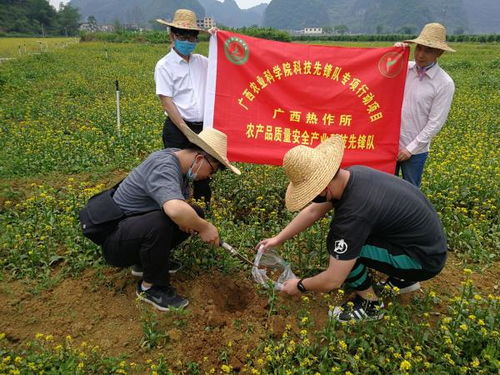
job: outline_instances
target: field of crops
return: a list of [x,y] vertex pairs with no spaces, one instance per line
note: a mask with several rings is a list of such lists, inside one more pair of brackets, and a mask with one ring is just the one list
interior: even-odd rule
[[[215,330],[208,321],[203,334],[221,337],[212,355],[175,358],[172,353],[189,353],[184,341],[166,333],[175,322],[186,321],[175,328],[187,332],[193,323],[189,312],[158,314],[138,309],[131,309],[141,333],[140,357],[130,345],[122,351],[123,357],[67,336],[66,332],[32,332],[32,340],[16,339],[16,331],[1,333],[10,322],[0,324],[0,374],[33,373],[61,366],[69,373],[152,373],[198,373],[361,374],[493,374],[499,370],[498,288],[500,164],[497,157],[500,144],[500,46],[496,44],[455,44],[458,53],[445,55],[439,62],[456,81],[456,94],[447,124],[434,141],[421,188],[438,210],[446,230],[455,266],[445,279],[436,284],[404,306],[391,302],[385,321],[360,325],[327,323],[312,312],[323,306],[322,315],[335,298],[328,294],[286,302],[270,291],[252,291],[265,301],[262,321],[250,324],[240,317]],[[104,266],[98,249],[79,233],[78,210],[87,198],[120,179],[151,152],[160,148],[163,115],[154,92],[153,69],[157,60],[166,53],[167,46],[89,42],[23,56],[0,64],[0,261],[0,297],[15,298],[9,292],[18,282],[28,286],[29,292],[21,301],[56,290],[57,286],[82,277],[90,269],[102,276],[115,272]],[[221,173],[213,182],[215,198],[208,219],[218,227],[222,237],[252,258],[252,249],[259,239],[275,234],[293,217],[284,209],[285,178],[280,168],[241,164],[242,177]],[[324,241],[329,223],[326,219],[279,249],[298,275],[306,276],[325,266],[327,258]],[[177,257],[184,265],[187,283],[215,270],[231,277],[242,278],[241,265],[226,255],[193,239]],[[236,362],[237,340],[227,339],[224,328],[245,332],[255,344]],[[0,57],[17,57],[19,48],[14,39],[0,39]],[[115,80],[120,80],[122,127],[118,136],[115,115]],[[274,331],[256,327],[281,319],[284,329]],[[29,306],[19,302],[0,311],[29,311]],[[200,44],[198,52],[206,54],[207,43]],[[381,43],[355,44],[359,46],[387,46]],[[493,276],[488,282],[473,275]],[[98,287],[106,289],[105,279],[97,282]]]

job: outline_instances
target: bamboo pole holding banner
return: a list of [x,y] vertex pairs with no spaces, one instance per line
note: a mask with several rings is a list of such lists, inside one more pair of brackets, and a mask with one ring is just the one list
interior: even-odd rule
[[119,84],[118,80],[115,81],[116,95],[116,105],[117,125],[117,132],[118,136],[120,136],[121,130],[120,111],[120,97]]

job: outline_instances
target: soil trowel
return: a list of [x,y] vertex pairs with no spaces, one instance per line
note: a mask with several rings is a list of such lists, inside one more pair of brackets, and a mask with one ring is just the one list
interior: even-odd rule
[[220,242],[220,246],[227,250],[234,256],[238,258],[242,261],[252,266],[253,267],[254,266],[253,262],[240,253],[232,247],[232,246],[221,240]]

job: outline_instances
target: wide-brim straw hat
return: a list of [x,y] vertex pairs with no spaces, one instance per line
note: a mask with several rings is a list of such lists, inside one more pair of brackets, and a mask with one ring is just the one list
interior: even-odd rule
[[414,43],[437,49],[452,52],[457,52],[446,44],[446,28],[442,25],[438,23],[430,23],[425,25],[420,34],[416,39],[408,40],[403,41],[409,43]]
[[197,20],[196,15],[193,11],[186,9],[178,9],[174,14],[174,19],[170,22],[163,19],[156,19],[156,21],[162,24],[166,25],[180,29],[188,30],[192,30],[205,32],[207,31],[201,28],[197,25]]
[[316,148],[300,145],[289,150],[284,156],[283,165],[286,174],[290,181],[285,196],[285,203],[288,210],[293,211],[299,210],[314,199],[318,194],[322,192],[333,178],[338,170],[343,156],[344,148],[344,143],[342,137],[335,135],[320,143]]
[[203,129],[198,135],[188,127],[184,125],[179,127],[182,132],[188,139],[191,143],[199,147],[217,160],[223,165],[228,168],[237,175],[241,175],[241,171],[230,163],[227,157],[227,137],[225,133],[213,128],[209,128]]

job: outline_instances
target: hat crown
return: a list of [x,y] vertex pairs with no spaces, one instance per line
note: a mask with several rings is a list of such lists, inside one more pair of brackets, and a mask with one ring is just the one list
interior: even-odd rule
[[197,20],[196,15],[193,11],[186,9],[179,9],[174,13],[174,17],[171,23],[179,26],[175,26],[173,27],[182,28],[184,26],[188,28],[197,27]]
[[199,27],[198,28],[196,14],[192,10],[186,9],[179,9],[175,11],[173,19],[171,22],[161,19],[156,19],[156,21],[165,25],[176,28],[180,29],[200,31],[205,31]]
[[418,38],[426,39],[431,41],[438,42],[446,42],[446,29],[442,24],[436,23],[430,23],[425,25],[420,34]]
[[292,184],[299,184],[305,182],[310,178],[311,172],[320,167],[322,156],[320,152],[309,147],[301,145],[290,149],[285,155],[283,161],[283,167],[286,175]]
[[[216,129],[212,128],[207,128],[198,134],[198,136],[217,152],[220,156],[227,160],[227,138],[226,134]],[[211,155],[216,158],[216,155]]]
[[446,28],[442,24],[438,23],[430,23],[425,25],[417,38],[409,40],[405,40],[405,42],[414,43],[433,48],[451,52],[455,52],[455,50],[449,47],[446,42]]

